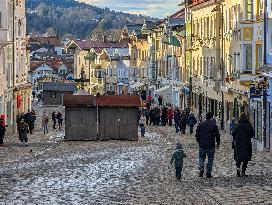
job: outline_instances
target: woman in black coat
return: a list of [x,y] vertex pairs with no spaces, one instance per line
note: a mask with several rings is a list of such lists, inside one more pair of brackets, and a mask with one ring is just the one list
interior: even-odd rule
[[251,139],[253,138],[254,134],[254,130],[245,113],[242,113],[239,121],[232,134],[233,138],[234,160],[235,158],[237,169],[237,177],[240,177],[240,167],[242,163],[242,176],[246,176],[245,172],[247,167],[248,161],[251,161],[252,153],[252,146]]

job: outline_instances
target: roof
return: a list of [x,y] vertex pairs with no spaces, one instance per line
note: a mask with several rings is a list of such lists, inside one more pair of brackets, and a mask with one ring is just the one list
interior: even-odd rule
[[43,91],[69,91],[73,92],[77,90],[76,88],[76,84],[74,83],[57,82],[44,82],[43,85]]
[[[84,50],[85,49],[89,49],[93,48],[97,50],[98,51],[104,48],[127,48],[128,46],[129,45],[125,42],[115,42],[117,43],[109,42],[102,42],[91,40],[74,40],[76,41],[71,41],[70,45],[74,44],[73,43],[77,45],[80,49]],[[69,45],[68,46],[69,48]]]
[[116,96],[106,95],[102,95],[98,97],[96,97],[96,102],[98,106],[105,107],[140,107],[141,104],[140,99],[138,96],[130,95],[122,95]]
[[38,55],[39,57],[44,58],[60,58],[60,56],[58,56],[58,55],[51,52],[35,52],[34,56]]
[[48,61],[41,60],[33,61],[33,59],[30,63],[30,70],[33,71],[34,71],[39,67],[44,64],[48,65],[51,68],[55,70],[59,69],[59,67],[63,64],[68,68],[70,72],[73,72],[74,69],[73,68],[74,65],[73,60],[58,60],[55,59],[51,60],[46,60]]
[[63,105],[66,106],[96,106],[96,103],[95,96],[91,95],[64,95],[63,98]]
[[105,95],[96,96],[90,95],[64,95],[63,101],[63,105],[66,106],[92,106],[111,107],[140,107],[141,104],[140,99],[138,96],[130,95],[117,95],[119,96]]
[[54,46],[55,47],[62,47],[64,45],[60,40],[58,37],[31,37],[29,40],[30,44],[32,42],[39,42],[41,44],[49,44]]

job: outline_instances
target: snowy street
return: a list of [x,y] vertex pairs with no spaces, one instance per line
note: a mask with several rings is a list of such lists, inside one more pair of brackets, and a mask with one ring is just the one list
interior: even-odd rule
[[[116,141],[90,142],[64,142],[63,137],[63,131],[56,130],[45,136],[39,131],[29,137],[30,147],[21,147],[12,141],[17,141],[16,137],[7,143],[7,147],[0,150],[2,165],[0,171],[1,178],[0,185],[0,204],[247,204],[247,199],[253,204],[264,202],[271,204],[272,188],[271,158],[268,153],[254,153],[254,161],[250,163],[248,171],[250,175],[248,178],[236,178],[235,169],[229,135],[223,134],[222,138],[222,145],[216,154],[213,175],[213,179],[198,178],[197,162],[198,158],[198,147],[193,135],[174,134],[174,127],[166,127],[147,127],[148,132],[145,139],[140,138],[138,142]],[[170,157],[178,140],[182,141],[184,149],[188,157],[185,161],[183,176],[181,182],[176,181],[174,174],[174,168],[170,164]]]

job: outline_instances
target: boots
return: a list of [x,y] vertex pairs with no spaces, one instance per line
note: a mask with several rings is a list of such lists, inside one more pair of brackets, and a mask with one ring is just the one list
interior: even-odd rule
[[242,177],[248,177],[248,175],[246,175],[245,170],[242,170]]
[[204,170],[200,170],[199,175],[199,177],[203,177],[204,173]]
[[209,179],[207,178],[212,178],[212,177],[211,173],[206,173],[206,178]]

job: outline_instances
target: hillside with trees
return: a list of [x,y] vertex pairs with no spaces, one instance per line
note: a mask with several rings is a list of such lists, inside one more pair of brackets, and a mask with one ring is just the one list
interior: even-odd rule
[[145,20],[157,20],[150,17],[145,16],[141,15],[135,15],[111,10],[108,8],[103,9],[87,4],[78,2],[74,0],[26,0],[27,29],[27,32],[30,33],[40,35],[47,33],[51,35],[56,34],[62,37],[66,37],[71,36],[78,38],[86,38],[94,35],[92,32],[97,29],[98,26],[101,30],[101,22],[103,22],[103,30],[105,30],[105,33],[111,33],[110,30],[114,31],[113,33],[119,33],[117,31],[124,27],[124,25],[131,23],[141,23]]

